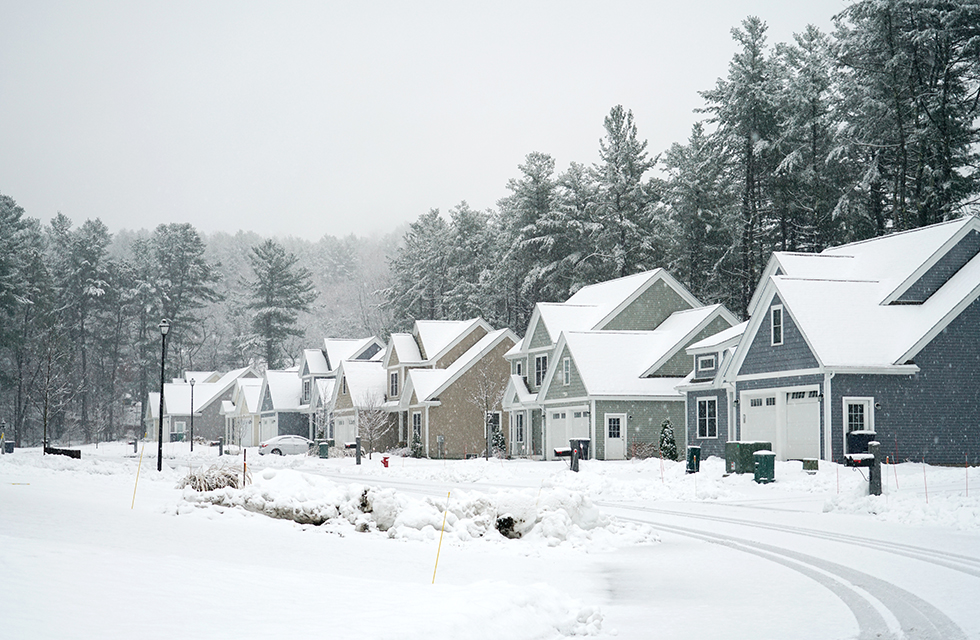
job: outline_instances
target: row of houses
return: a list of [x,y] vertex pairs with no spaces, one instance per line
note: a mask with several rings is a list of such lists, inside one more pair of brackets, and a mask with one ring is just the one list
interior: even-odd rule
[[[847,432],[873,430],[898,456],[949,464],[980,453],[980,219],[967,218],[830,249],[818,254],[774,252],[749,306],[749,320],[742,322],[721,305],[704,305],[663,268],[582,288],[563,303],[537,303],[523,338],[476,318],[464,321],[417,321],[411,332],[353,340],[325,340],[321,348],[304,350],[297,367],[283,371],[189,372],[165,387],[164,423],[168,438],[180,438],[189,423],[191,379],[196,379],[193,410],[199,435],[253,446],[273,435],[294,434],[345,442],[367,435],[377,450],[419,442],[425,456],[457,458],[484,452],[488,430],[500,432],[507,455],[549,459],[573,437],[592,441],[590,457],[611,460],[655,454],[662,424],[669,419],[683,444],[700,446],[704,455],[723,455],[726,441],[768,440],[779,459],[807,458],[840,459],[847,451]],[[145,413],[155,425],[158,395]]]

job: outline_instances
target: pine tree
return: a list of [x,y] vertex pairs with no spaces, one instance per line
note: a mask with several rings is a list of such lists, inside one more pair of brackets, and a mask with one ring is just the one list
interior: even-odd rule
[[249,258],[255,279],[246,283],[251,295],[249,306],[254,312],[252,326],[263,346],[265,360],[268,368],[275,369],[279,367],[283,353],[283,343],[288,336],[302,336],[304,332],[296,328],[299,313],[309,311],[318,294],[311,283],[311,274],[306,268],[297,266],[296,255],[287,252],[275,240],[268,240],[252,249]]
[[671,419],[667,418],[662,422],[659,440],[659,444],[662,458],[676,461],[678,453]]
[[410,446],[410,456],[414,458],[422,458],[424,453],[422,443],[419,434],[415,432],[413,432],[412,438]]

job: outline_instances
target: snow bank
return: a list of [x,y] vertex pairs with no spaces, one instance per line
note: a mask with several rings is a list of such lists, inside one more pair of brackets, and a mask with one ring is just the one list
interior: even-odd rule
[[255,475],[253,484],[240,489],[230,487],[201,493],[186,487],[174,512],[184,514],[199,508],[223,510],[233,508],[308,525],[328,525],[335,528],[351,528],[360,532],[378,532],[397,539],[421,540],[434,539],[445,525],[446,538],[460,541],[518,539],[553,546],[565,543],[593,549],[609,545],[655,542],[657,537],[650,526],[619,521],[602,514],[585,493],[560,487],[538,490],[507,490],[488,493],[460,492],[447,498],[414,498],[397,491],[357,483],[341,484],[329,479],[286,469],[269,468]]

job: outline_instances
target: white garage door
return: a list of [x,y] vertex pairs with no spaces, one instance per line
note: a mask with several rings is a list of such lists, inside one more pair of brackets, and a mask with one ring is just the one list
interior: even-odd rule
[[548,459],[552,459],[554,448],[568,448],[570,438],[590,438],[590,414],[586,407],[573,407],[547,410],[547,437],[548,449],[546,453]]
[[742,408],[740,441],[761,441],[770,442],[774,448],[777,442],[777,426],[776,395],[774,391],[771,395],[761,396],[743,396],[740,402]]
[[819,391],[815,390],[790,392],[786,394],[785,450],[781,457],[787,459],[820,458],[820,406]]

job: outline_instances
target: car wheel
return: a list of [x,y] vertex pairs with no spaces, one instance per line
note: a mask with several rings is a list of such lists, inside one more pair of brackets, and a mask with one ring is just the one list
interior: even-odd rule
[[276,448],[271,450],[271,453],[277,455],[283,455],[282,451],[280,449]]

